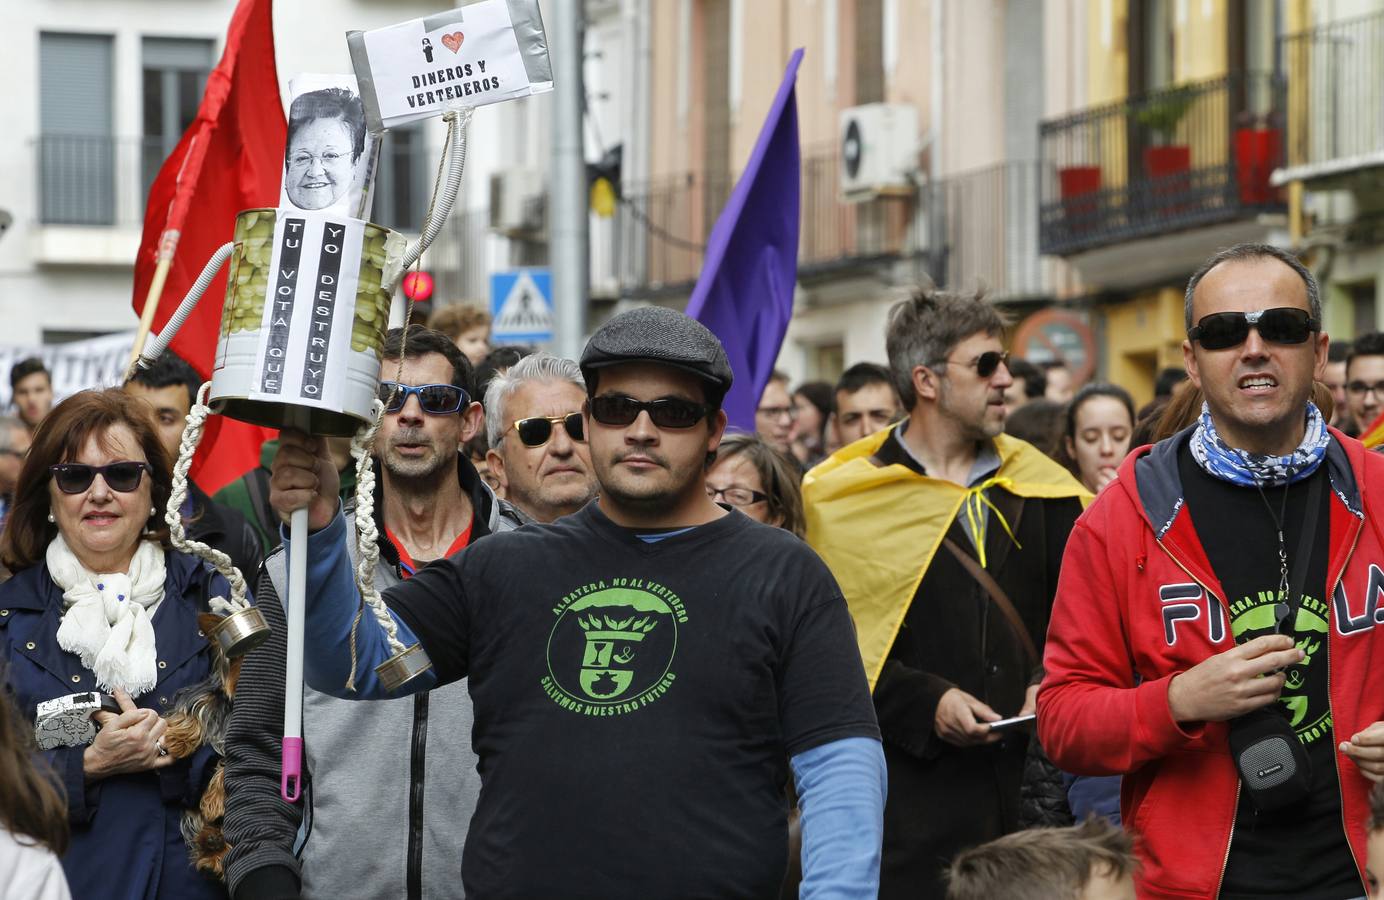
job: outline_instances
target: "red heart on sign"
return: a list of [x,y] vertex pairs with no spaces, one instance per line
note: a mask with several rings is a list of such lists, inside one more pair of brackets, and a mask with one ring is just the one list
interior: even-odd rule
[[464,40],[464,36],[462,32],[456,32],[442,36],[441,41],[453,54],[457,53]]

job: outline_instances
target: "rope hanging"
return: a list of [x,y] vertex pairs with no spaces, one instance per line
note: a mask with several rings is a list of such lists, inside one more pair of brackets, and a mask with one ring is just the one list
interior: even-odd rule
[[358,668],[357,639],[359,625],[367,606],[383,631],[392,655],[401,654],[407,649],[398,638],[397,625],[375,585],[375,572],[379,556],[379,530],[374,518],[374,496],[376,479],[371,452],[375,438],[382,422],[385,408],[383,401],[375,400],[373,421],[363,426],[352,439],[350,451],[356,462],[356,503],[355,518],[357,545],[356,577],[360,598],[350,633],[351,666],[346,685],[347,690],[355,691],[355,679]]
[[207,418],[212,412],[205,402],[211,386],[210,381],[203,384],[197,394],[197,398],[186,419],[187,424],[181,440],[178,457],[174,466],[169,500],[165,511],[164,520],[169,527],[171,543],[175,549],[195,556],[211,564],[229,583],[232,592],[229,599],[217,596],[209,599],[211,611],[221,616],[227,616],[248,608],[246,581],[227,554],[204,543],[188,538],[183,525],[181,511],[188,494],[188,472],[202,436]]
[[[379,533],[374,517],[375,474],[371,452],[384,415],[385,404],[377,399],[373,405],[373,421],[361,427],[352,439],[350,452],[356,463],[356,503],[355,516],[357,547],[356,577],[360,599],[350,632],[351,663],[346,689],[354,692],[358,663],[357,640],[359,626],[367,606],[383,630],[392,655],[397,656],[408,650],[398,638],[397,625],[375,585],[375,571],[379,555],[378,543]],[[474,109],[466,107],[443,114],[448,127],[431,198],[418,243],[407,254],[399,274],[420,263],[423,252],[439,234],[460,186],[466,156],[466,132]],[[401,380],[414,301],[410,298],[406,310],[400,355],[395,381]],[[398,279],[390,279],[396,291]]]

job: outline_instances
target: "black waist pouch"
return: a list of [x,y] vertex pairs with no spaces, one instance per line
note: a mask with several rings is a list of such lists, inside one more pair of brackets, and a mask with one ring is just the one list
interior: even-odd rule
[[1270,812],[1293,806],[1308,797],[1311,784],[1311,763],[1306,751],[1293,730],[1279,703],[1275,702],[1264,708],[1230,721],[1229,742],[1232,755],[1243,787],[1260,812]]

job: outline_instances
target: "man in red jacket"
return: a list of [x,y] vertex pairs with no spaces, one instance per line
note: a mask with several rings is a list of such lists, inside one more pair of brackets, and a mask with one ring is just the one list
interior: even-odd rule
[[[1333,900],[1362,897],[1368,788],[1384,774],[1384,680],[1371,676],[1384,649],[1384,546],[1379,529],[1384,460],[1326,425],[1309,396],[1326,363],[1328,339],[1321,331],[1320,299],[1314,278],[1293,256],[1268,245],[1240,245],[1215,255],[1189,281],[1186,298],[1185,368],[1207,400],[1199,422],[1176,436],[1130,455],[1115,482],[1080,518],[1067,544],[1045,655],[1047,674],[1039,696],[1039,738],[1057,766],[1076,774],[1123,774],[1123,821],[1141,836],[1141,898],[1309,898]],[[1255,765],[1240,752],[1267,739],[1292,757]]]

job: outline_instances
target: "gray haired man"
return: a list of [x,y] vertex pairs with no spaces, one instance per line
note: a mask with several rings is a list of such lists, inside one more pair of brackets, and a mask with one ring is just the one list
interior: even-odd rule
[[596,485],[585,436],[582,410],[586,397],[586,385],[577,362],[542,353],[529,355],[491,381],[484,399],[490,470],[498,479],[507,502],[514,507],[520,518],[548,524],[585,506],[596,494]]

